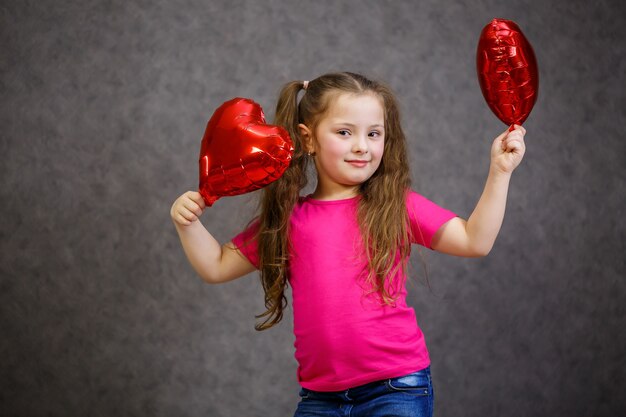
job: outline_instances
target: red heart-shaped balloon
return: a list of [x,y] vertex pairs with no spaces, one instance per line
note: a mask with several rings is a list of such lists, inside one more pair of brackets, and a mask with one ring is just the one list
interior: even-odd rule
[[499,19],[494,19],[482,29],[477,50],[477,70],[480,87],[487,104],[497,117],[507,125],[522,124],[530,113],[537,99],[539,78],[537,64],[533,49],[517,24],[509,20]]
[[237,195],[259,189],[278,179],[288,167],[293,154],[293,144],[287,131],[281,127],[266,124],[265,117],[261,106],[252,100],[244,98],[235,98],[219,106],[208,123],[202,141],[199,161],[200,171],[199,191],[207,205],[211,206],[220,197]]

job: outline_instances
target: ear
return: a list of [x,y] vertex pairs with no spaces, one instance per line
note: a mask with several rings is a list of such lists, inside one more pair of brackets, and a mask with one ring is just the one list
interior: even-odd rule
[[300,123],[298,126],[300,136],[303,142],[303,146],[305,151],[311,153],[315,152],[313,140],[313,136],[311,130],[304,124]]

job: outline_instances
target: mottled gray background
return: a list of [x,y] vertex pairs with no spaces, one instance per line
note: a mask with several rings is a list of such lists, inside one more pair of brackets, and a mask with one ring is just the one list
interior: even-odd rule
[[[361,1],[341,2],[233,1],[80,1],[1,1],[0,6],[0,201],[0,414],[10,416],[291,416],[298,399],[290,311],[281,325],[261,334],[254,330],[254,315],[262,312],[262,293],[256,274],[219,286],[204,285],[187,263],[168,214],[175,197],[197,186],[197,160],[201,136],[213,109],[234,96],[254,97],[272,117],[278,89],[290,79],[308,79],[333,70],[354,70],[385,81],[399,94],[409,141],[415,190],[466,217],[471,213],[486,179],[491,139],[505,128],[483,102],[475,74],[475,49],[480,31],[494,16],[516,20],[534,46],[540,69],[540,98],[527,123],[527,155],[512,180],[504,226],[491,256],[478,260],[448,257],[424,250],[433,291],[420,284],[411,288],[411,300],[428,340],[433,362],[437,416],[626,416],[625,212],[625,9],[623,1]],[[221,199],[201,221],[222,241],[228,240],[250,219],[256,195]],[[419,281],[424,278],[416,255],[412,270]]]

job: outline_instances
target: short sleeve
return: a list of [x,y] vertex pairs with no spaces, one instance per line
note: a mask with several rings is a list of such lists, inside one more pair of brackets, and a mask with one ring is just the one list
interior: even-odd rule
[[255,239],[259,226],[258,220],[253,222],[244,230],[233,238],[232,242],[237,249],[258,269],[259,267],[258,248],[256,238]]
[[458,215],[453,212],[442,207],[413,191],[409,191],[407,198],[407,207],[412,235],[412,243],[416,243],[431,249],[432,238],[442,225]]

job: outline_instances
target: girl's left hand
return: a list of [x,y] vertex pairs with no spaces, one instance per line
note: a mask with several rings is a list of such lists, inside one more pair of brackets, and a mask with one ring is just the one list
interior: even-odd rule
[[501,172],[510,174],[520,163],[523,158],[525,151],[525,147],[524,136],[526,132],[525,128],[519,125],[514,125],[514,129],[510,133],[508,129],[497,137],[492,144],[491,153],[491,166]]

